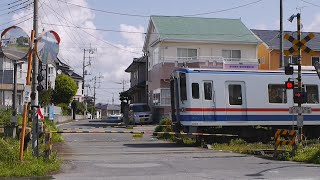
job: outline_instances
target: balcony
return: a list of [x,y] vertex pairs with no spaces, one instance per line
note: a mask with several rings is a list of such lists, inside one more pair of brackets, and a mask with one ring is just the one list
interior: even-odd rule
[[149,63],[149,78],[152,82],[153,77],[164,79],[169,79],[171,73],[174,69],[179,67],[194,68],[218,69],[224,69],[247,70],[257,70],[259,64],[257,59],[232,58],[224,58],[220,56],[199,56],[195,57],[160,57],[159,59]]

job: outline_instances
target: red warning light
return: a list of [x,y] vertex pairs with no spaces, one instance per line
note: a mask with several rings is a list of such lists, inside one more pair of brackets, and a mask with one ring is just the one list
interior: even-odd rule
[[294,87],[294,82],[292,81],[286,81],[285,83],[286,89],[293,89]]

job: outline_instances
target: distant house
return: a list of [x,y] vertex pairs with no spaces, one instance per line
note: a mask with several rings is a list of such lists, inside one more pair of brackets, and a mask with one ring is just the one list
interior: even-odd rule
[[101,111],[101,118],[105,118],[111,115],[120,114],[120,105],[116,104],[105,104],[99,103],[95,105],[96,109]]
[[160,118],[164,116],[170,116],[170,87],[169,83],[170,75],[174,68],[181,67],[199,68],[240,69],[258,69],[258,47],[260,40],[242,23],[240,19],[229,19],[211,18],[189,17],[160,16],[151,16],[143,48],[143,52],[147,55],[148,78],[147,82],[148,94],[148,104],[152,107],[154,118]]
[[[259,69],[266,70],[274,70],[285,67],[289,63],[296,63],[298,59],[298,53],[294,53],[293,55],[287,56],[284,55],[284,60],[280,63],[280,40],[279,38],[280,34],[278,30],[262,30],[252,29],[252,32],[259,38],[260,38],[263,43],[258,46],[258,57],[260,62]],[[316,53],[312,56],[302,50],[302,66],[312,66],[314,62],[319,61],[320,57],[320,33],[314,33],[315,37],[305,44]],[[289,49],[293,44],[284,39],[284,50]],[[296,38],[296,32],[286,31],[285,30],[284,35],[286,33]],[[309,32],[303,32],[300,38],[303,38],[309,34]]]
[[146,103],[148,102],[147,95],[147,88],[146,84],[147,78],[147,56],[144,56],[140,58],[134,58],[133,61],[125,71],[126,72],[130,73],[130,89],[126,91],[131,95],[131,103]]

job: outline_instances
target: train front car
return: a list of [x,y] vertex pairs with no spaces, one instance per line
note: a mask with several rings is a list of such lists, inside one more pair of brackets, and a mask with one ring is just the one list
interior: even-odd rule
[[[296,90],[285,90],[285,82],[290,78],[281,71],[255,71],[200,69],[177,68],[171,75],[171,92],[172,118],[175,125],[181,125],[181,129],[188,133],[201,132],[206,127],[222,127],[226,132],[256,136],[257,127],[264,127],[265,129],[290,128],[298,123],[296,121],[297,115],[289,113],[289,107],[297,106],[293,99],[293,95]],[[311,107],[313,111],[312,114],[304,114],[304,128],[306,133],[312,136],[319,136],[320,125],[319,86],[320,82],[315,72],[308,72],[302,74],[304,88],[307,93],[307,101],[303,106]]]

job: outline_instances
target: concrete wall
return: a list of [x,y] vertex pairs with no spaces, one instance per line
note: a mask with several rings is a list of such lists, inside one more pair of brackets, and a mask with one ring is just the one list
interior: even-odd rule
[[[54,118],[54,123],[57,124],[65,122],[70,120],[74,120],[72,118],[72,116],[71,116],[55,115]],[[83,119],[87,119],[86,116],[82,115],[76,115],[76,119],[80,120]]]

